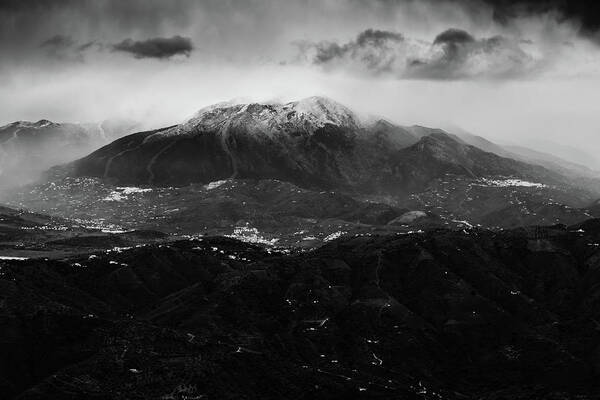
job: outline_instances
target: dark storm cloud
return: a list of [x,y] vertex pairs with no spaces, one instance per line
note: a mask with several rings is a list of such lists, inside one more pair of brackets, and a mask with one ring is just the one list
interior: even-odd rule
[[191,39],[177,35],[169,38],[163,38],[159,37],[140,41],[135,41],[131,39],[127,39],[112,46],[113,50],[132,54],[136,58],[155,58],[164,59],[179,55],[189,56],[193,48]]
[[381,30],[367,29],[359,34],[356,40],[356,45],[361,46],[365,46],[370,45],[380,47],[385,46],[388,41],[397,42],[403,40],[403,36],[396,32],[385,31]]
[[[73,39],[74,45],[71,51],[75,51],[77,46],[89,45],[78,50],[87,51],[100,48],[102,43],[116,43],[127,37],[169,37],[181,31],[170,31],[176,28],[186,29],[189,25],[194,11],[204,6],[192,0],[129,0],[125,1],[115,0],[0,0],[0,53],[11,56],[0,58],[0,69],[7,65],[14,65],[23,62],[36,62],[35,58],[41,54],[39,45],[58,33]],[[70,54],[58,54],[58,58],[69,60],[73,58]],[[51,53],[49,47],[45,47],[47,53]]]
[[580,24],[582,34],[596,34],[600,29],[600,2],[593,0],[486,0],[480,0],[485,4],[493,8],[495,20],[502,23],[506,23],[514,18],[522,16],[528,16],[551,12],[557,13],[558,17],[563,20],[573,20]]
[[0,4],[0,12],[16,12],[24,10],[30,11],[34,9],[42,9],[47,10],[51,8],[68,6],[77,3],[77,0],[3,0]]
[[364,65],[368,69],[375,72],[380,72],[389,69],[389,65],[393,62],[394,56],[390,51],[393,45],[403,42],[404,38],[400,33],[381,30],[368,29],[358,34],[355,40],[342,44],[334,42],[323,41],[318,43],[303,42],[298,46],[302,49],[307,50],[313,48],[315,52],[313,59],[313,63],[322,65],[339,60],[342,60],[347,57],[351,59],[359,59]]
[[518,78],[528,75],[538,64],[520,47],[519,43],[502,36],[496,36],[489,38],[476,39],[466,31],[457,29],[449,29],[439,34],[434,40],[431,46],[433,53],[438,55],[433,57],[410,60],[405,76],[415,78],[448,80],[459,79],[465,79],[475,77],[508,78]]
[[479,78],[500,78],[505,79],[525,76],[533,70],[535,62],[520,46],[518,42],[501,36],[478,39],[466,31],[458,29],[448,29],[439,34],[429,43],[405,37],[401,33],[369,29],[360,33],[355,40],[345,43],[326,41],[312,43],[304,41],[299,46],[301,52],[314,64],[332,70],[338,69],[367,74],[383,74],[400,79],[420,79],[449,80]]
[[[179,36],[174,36],[170,38],[153,38],[139,41],[135,41],[131,39],[126,39],[114,44],[108,46],[111,50],[125,52],[131,54],[136,58],[152,58],[165,59],[177,55],[182,55],[189,56],[193,48],[191,39]],[[41,42],[39,47],[45,49],[48,56],[54,58],[62,60],[78,61],[80,62],[84,61],[84,53],[93,49],[98,50],[104,50],[108,45],[94,40],[82,43],[77,41],[70,36],[58,34]]]
[[433,43],[434,45],[439,44],[455,45],[459,44],[470,43],[475,42],[475,38],[467,32],[463,30],[451,28],[441,33],[435,38]]
[[[474,32],[480,32],[475,28],[482,27],[482,31],[494,24],[491,16],[505,24],[525,15],[534,15],[555,10],[557,19],[581,21],[582,31],[591,32],[598,27],[600,1],[532,0],[527,1],[481,0],[289,0],[205,0],[200,2],[193,0],[0,0],[0,52],[5,56],[0,62],[0,69],[7,64],[15,65],[39,54],[38,44],[56,33],[59,26],[62,34],[69,35],[80,45],[97,40],[124,50],[135,56],[135,49],[130,42],[118,43],[125,38],[131,38],[132,42],[140,38],[160,37],[168,38],[176,34],[190,38],[195,42],[202,43],[203,55],[216,55],[220,58],[254,56],[264,59],[277,59],[283,52],[280,48],[274,49],[278,44],[278,38],[286,43],[300,37],[313,41],[335,34],[347,35],[353,25],[361,27],[378,26],[380,31],[365,32],[364,37],[355,37],[352,44],[322,42],[319,58],[326,62],[353,51],[354,47],[373,50],[364,56],[373,66],[373,70],[384,69],[390,60],[381,60],[378,50],[380,43],[389,43],[396,38],[385,34],[394,30],[393,20],[403,16],[410,20],[414,15],[415,25],[397,25],[408,37],[420,25],[435,32],[446,26],[460,26]],[[467,20],[439,23],[447,16],[452,19],[466,10]],[[142,49],[136,57],[155,57]],[[298,25],[299,21],[308,27],[304,33]],[[285,37],[292,32],[297,34],[293,37]],[[276,54],[263,54],[272,50]],[[322,22],[311,25],[316,19]]]
[[[600,1],[592,0],[436,0],[422,0],[422,2],[437,5],[449,4],[460,7],[476,15],[484,8],[491,10],[494,21],[503,24],[509,24],[517,18],[528,17],[552,13],[560,21],[570,21],[578,25],[580,34],[597,38],[600,31]],[[374,3],[387,7],[391,10],[402,4],[410,3],[410,0],[374,0]],[[356,3],[361,4],[363,0],[352,0]]]

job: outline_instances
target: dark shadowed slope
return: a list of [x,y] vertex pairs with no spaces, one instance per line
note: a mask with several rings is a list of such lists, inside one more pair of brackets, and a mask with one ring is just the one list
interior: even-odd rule
[[61,262],[38,260],[1,262],[2,314],[0,373],[0,395],[4,398],[36,399],[49,398],[185,398],[340,399],[350,398],[463,399],[595,399],[598,392],[600,276],[598,272],[600,226],[595,219],[574,227],[525,228],[497,233],[481,230],[458,232],[442,230],[421,234],[344,238],[309,253],[286,255],[223,238],[206,238],[72,258]]
[[473,178],[501,176],[502,177],[516,177],[551,183],[566,182],[561,176],[542,167],[531,165],[508,158],[501,157],[493,153],[484,151],[474,146],[465,144],[442,132],[437,132],[424,137],[417,143],[409,147],[396,152],[391,163],[393,170],[393,183],[408,191],[415,191],[424,189],[433,179],[443,177],[447,175],[455,175]]

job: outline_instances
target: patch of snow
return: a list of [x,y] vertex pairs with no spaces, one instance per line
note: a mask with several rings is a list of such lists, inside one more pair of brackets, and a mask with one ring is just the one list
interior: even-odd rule
[[136,193],[144,193],[153,191],[151,190],[153,189],[149,188],[129,187],[117,187],[116,189],[122,192],[123,194],[128,195]]
[[524,187],[543,188],[547,187],[547,185],[540,183],[531,182],[519,179],[492,179],[482,178],[481,181],[484,186],[495,187]]
[[328,242],[339,238],[343,235],[347,233],[348,232],[342,231],[338,231],[326,236],[323,240],[323,241]]
[[469,228],[473,228],[473,225],[467,221],[465,220],[459,220],[453,219],[452,222],[454,222],[458,224],[463,225]]
[[211,190],[219,187],[228,182],[226,181],[228,180],[221,180],[217,181],[211,182],[203,187],[207,190]]
[[133,232],[133,230],[129,230],[113,229],[102,229],[101,232],[103,233],[116,234],[120,234],[124,233]]
[[118,246],[111,249],[107,250],[106,249],[106,253],[111,253],[113,252],[120,253],[124,251],[132,249],[134,247],[118,247]]
[[261,244],[269,246],[273,246],[280,240],[276,238],[268,239],[261,235],[257,228],[252,227],[248,226],[235,227],[233,233],[229,235],[224,235],[227,237],[234,238],[244,242],[257,244]]
[[373,358],[374,356],[374,361],[370,362],[374,365],[381,366],[383,364],[383,360],[378,357],[375,353],[372,353]]
[[104,201],[123,201],[128,199],[130,195],[150,192],[153,190],[149,188],[129,187],[116,187],[109,195],[102,199]]

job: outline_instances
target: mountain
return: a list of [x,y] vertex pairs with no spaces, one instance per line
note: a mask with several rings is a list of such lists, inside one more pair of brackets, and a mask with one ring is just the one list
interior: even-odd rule
[[138,124],[127,120],[107,120],[97,124],[58,123],[47,120],[41,120],[36,122],[19,121],[0,127],[0,185],[21,184],[34,179],[38,174],[52,166],[74,160],[121,136],[132,132]]
[[[588,166],[582,165],[583,163],[594,167],[595,162],[590,162],[589,158],[582,158],[575,162],[569,161],[556,155],[522,146],[512,145],[499,145],[480,136],[476,135],[457,127],[452,127],[450,131],[463,142],[500,156],[510,158],[532,164],[539,165],[563,175],[577,179],[584,178],[598,178],[599,172]],[[599,182],[591,183],[597,186]]]
[[495,143],[481,136],[473,134],[459,127],[453,126],[448,129],[448,132],[450,132],[458,139],[464,143],[474,146],[483,150],[487,152],[490,152],[498,155],[504,157],[514,158],[514,154],[513,154],[502,146]]
[[581,178],[503,155],[512,154],[484,138],[420,126],[399,126],[381,118],[362,120],[348,108],[329,99],[314,97],[284,104],[220,103],[205,108],[180,125],[132,134],[116,140],[76,161],[51,169],[42,181],[19,189],[0,193],[0,201],[39,212],[123,229],[157,230],[173,234],[192,234],[235,235],[237,230],[265,241],[277,240],[280,245],[312,247],[339,233],[362,234],[368,231],[387,233],[440,227],[483,226],[493,228],[511,228],[523,225],[574,224],[597,214],[588,208],[600,195],[600,188],[592,178]]
[[536,149],[542,152],[549,153],[575,164],[582,164],[592,169],[596,170],[600,170],[600,161],[594,152],[592,148],[585,148],[585,143],[583,149],[576,145],[568,141],[563,143],[557,143],[551,140],[546,139],[542,140],[532,140],[528,143],[526,143],[527,147]]
[[595,201],[589,206],[589,208],[593,216],[600,218],[600,199],[599,199]]
[[600,277],[598,271],[600,224],[596,219],[575,226],[529,227],[497,232],[475,229],[464,231],[437,230],[423,233],[339,238],[316,250],[288,254],[221,237],[202,237],[55,259],[0,260],[0,285],[2,293],[0,397],[8,399],[140,398],[279,399],[445,399],[449,400],[546,399],[596,399],[600,386],[598,324],[600,317]]
[[600,174],[598,171],[581,164],[585,160],[579,160],[580,163],[571,162],[554,155],[535,150],[521,146],[509,145],[503,147],[513,154],[513,158],[524,160],[537,164],[561,173],[568,176],[581,177],[598,178]]
[[349,109],[329,99],[314,97],[285,104],[218,104],[203,109],[183,124],[154,131],[142,132],[122,138],[71,164],[67,170],[72,175],[111,178],[119,183],[173,185],[183,185],[194,182],[205,183],[230,178],[279,179],[305,187],[348,190],[363,193],[389,193],[405,195],[414,190],[423,189],[432,178],[453,174],[475,177],[498,174],[552,182],[561,180],[560,176],[542,168],[495,155],[466,144],[441,130],[419,127],[400,127],[383,120],[365,124]]
[[378,119],[367,127],[371,135],[383,146],[389,143],[393,143],[395,148],[405,148],[418,142],[420,138],[433,132],[433,130],[428,128],[418,129],[421,127],[404,127],[396,125],[384,119]]
[[[308,186],[330,187],[345,186],[357,182],[368,183],[368,172],[381,163],[374,157],[381,148],[370,138],[362,137],[360,123],[352,112],[340,104],[321,98],[309,98],[301,101],[284,104],[219,104],[202,109],[196,116],[180,125],[157,131],[143,132],[123,138],[75,163],[76,174],[115,178],[120,182],[168,184],[206,183],[227,178],[267,178],[284,180]],[[363,156],[370,152],[370,157]]]
[[559,176],[543,168],[496,155],[496,154],[484,151],[474,146],[463,144],[444,132],[436,132],[421,138],[416,144],[400,150],[394,154],[391,164],[395,180],[402,187],[406,188],[410,191],[416,191],[424,189],[433,179],[442,177],[450,174],[473,178],[493,176],[516,176],[526,179],[548,182],[556,182],[560,180]]

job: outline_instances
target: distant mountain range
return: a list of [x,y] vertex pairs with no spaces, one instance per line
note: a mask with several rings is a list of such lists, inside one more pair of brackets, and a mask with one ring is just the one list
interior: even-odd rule
[[[568,176],[579,177],[596,177],[600,176],[600,172],[592,168],[597,164],[586,158],[580,158],[578,163],[568,160],[557,155],[533,149],[529,147],[513,145],[500,145],[484,138],[459,128],[455,127],[449,130],[457,139],[486,151],[505,157],[512,158],[521,161],[539,165]],[[588,163],[589,166],[583,165]]]
[[37,177],[39,173],[53,166],[74,160],[122,136],[133,132],[137,126],[136,122],[125,120],[107,120],[100,123],[58,123],[47,120],[40,120],[36,122],[20,121],[0,127],[0,186],[10,184],[27,182]]

